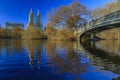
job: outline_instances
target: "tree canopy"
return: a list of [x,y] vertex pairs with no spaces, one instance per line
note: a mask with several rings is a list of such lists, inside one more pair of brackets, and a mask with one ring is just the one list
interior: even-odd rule
[[88,12],[85,6],[80,3],[80,2],[76,0],[74,1],[68,6],[60,6],[55,12],[53,8],[48,14],[48,17],[50,21],[50,22],[54,22],[57,26],[68,27],[72,29],[73,30],[78,29],[76,28],[80,27],[86,23],[88,21],[82,16],[85,16],[87,13]]
[[91,10],[91,19],[96,19],[111,13],[116,11],[120,10],[120,0],[115,0],[113,1],[112,1],[106,4],[102,7],[99,7],[93,10]]

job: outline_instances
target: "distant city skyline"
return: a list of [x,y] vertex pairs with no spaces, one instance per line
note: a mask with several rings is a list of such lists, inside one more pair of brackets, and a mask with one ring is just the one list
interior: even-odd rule
[[[33,11],[34,16],[37,16],[37,12],[39,9],[40,13],[42,20],[43,25],[45,26],[47,22],[47,15],[46,17],[47,11],[49,11],[53,8],[57,8],[61,6],[62,5],[68,5],[74,0],[62,0],[64,1],[60,0],[0,0],[0,25],[3,27],[5,27],[5,23],[7,22],[11,22],[22,23],[25,25],[25,29],[26,27],[28,22],[28,18],[30,10],[32,9]],[[78,0],[89,9],[93,9],[104,5],[106,3],[112,0],[86,0],[88,1],[82,0]],[[36,17],[34,19],[36,22]]]

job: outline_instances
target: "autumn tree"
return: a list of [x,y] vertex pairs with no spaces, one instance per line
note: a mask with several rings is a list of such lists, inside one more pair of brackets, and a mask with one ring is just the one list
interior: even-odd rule
[[[56,38],[57,36],[59,39],[62,38],[62,40],[64,39],[68,39],[66,40],[73,38],[74,38],[74,34],[73,34],[75,30],[76,30],[80,27],[83,27],[85,23],[86,25],[87,21],[85,17],[86,17],[87,14],[88,16],[88,11],[85,6],[80,3],[79,1],[75,0],[69,5],[67,6],[61,6],[57,9],[52,9],[49,13],[48,11],[48,15],[49,23],[47,24],[53,23],[54,25],[54,29],[56,29],[56,32],[54,33]],[[46,29],[48,29],[47,27]]]
[[0,28],[0,38],[6,37],[5,36],[5,30],[2,28]]
[[111,13],[116,11],[120,10],[120,0],[116,0],[112,1],[106,4],[102,7],[99,7],[93,10],[91,10],[91,17],[92,19],[96,19]]
[[44,33],[46,36],[50,38],[51,37],[55,36],[55,33],[56,31],[54,27],[56,25],[52,22],[51,22],[47,23],[47,24],[45,28]]
[[20,28],[16,26],[16,27],[13,28],[11,34],[12,38],[21,38],[21,33],[22,29],[20,29]]
[[11,38],[11,29],[4,29],[4,34],[5,34],[3,38]]
[[[76,0],[74,1],[68,6],[62,6],[57,9],[56,12],[57,13],[54,13],[55,11],[52,10],[49,14],[49,19],[50,21],[55,23],[57,27],[59,26],[62,27],[60,26],[64,27],[67,27],[73,30],[78,29],[76,28],[80,27],[86,23],[86,19],[82,17],[87,14],[87,10],[85,6],[80,3],[80,2]],[[53,14],[50,14],[51,13]]]

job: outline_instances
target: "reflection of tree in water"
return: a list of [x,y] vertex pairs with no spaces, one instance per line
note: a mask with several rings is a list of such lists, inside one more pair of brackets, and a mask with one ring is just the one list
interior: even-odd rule
[[63,42],[60,42],[56,41],[58,42],[53,42],[49,41],[46,45],[46,51],[48,56],[49,56],[53,63],[56,63],[52,66],[57,66],[57,67],[62,69],[58,71],[58,73],[67,72],[69,72],[76,75],[80,75],[80,74],[85,72],[86,70],[86,65],[82,63],[80,59],[80,55],[79,55],[73,51],[73,47],[74,49],[73,45],[76,43],[72,42],[65,42],[61,41]]
[[0,53],[1,51],[1,50],[4,46],[4,41],[2,40],[0,40]]
[[17,39],[16,40],[12,40],[12,43],[11,41],[13,48],[13,50],[17,51],[15,52],[20,52],[21,54],[22,49],[21,51],[22,47],[22,43],[21,40]]
[[4,47],[4,41],[2,40],[0,40],[0,56],[2,55],[1,52],[2,54],[2,50]]
[[43,44],[42,41],[38,40],[22,40],[22,42],[23,46],[27,49],[29,56],[29,60],[30,60],[29,64],[31,65],[31,68],[33,68],[35,64],[35,60],[37,60],[37,67],[40,68],[40,61],[41,57],[42,49],[43,46],[41,45]]
[[6,40],[0,40],[0,52],[3,48],[5,52],[6,51],[7,54],[5,55],[9,56],[14,54],[21,53],[22,50],[20,49],[22,49],[21,40],[16,40],[18,39],[14,40],[4,39]]
[[120,41],[118,40],[102,40],[104,41],[100,41],[96,43],[96,47],[105,51],[111,53],[111,55],[120,55]]

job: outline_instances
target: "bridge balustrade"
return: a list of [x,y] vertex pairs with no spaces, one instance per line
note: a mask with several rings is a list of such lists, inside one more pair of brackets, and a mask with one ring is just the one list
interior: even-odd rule
[[120,10],[118,13],[118,14],[120,18]]
[[120,19],[120,10],[117,14],[117,19]]
[[115,12],[102,17],[95,20],[90,21],[90,22],[83,27],[79,29],[81,30],[78,31],[80,31],[80,35],[81,34],[91,29],[96,28],[102,26],[104,26],[110,24],[116,23],[116,21],[120,20],[120,11],[117,11]]
[[107,22],[111,20],[111,15],[110,14],[106,16],[105,17],[105,21],[103,22]]

